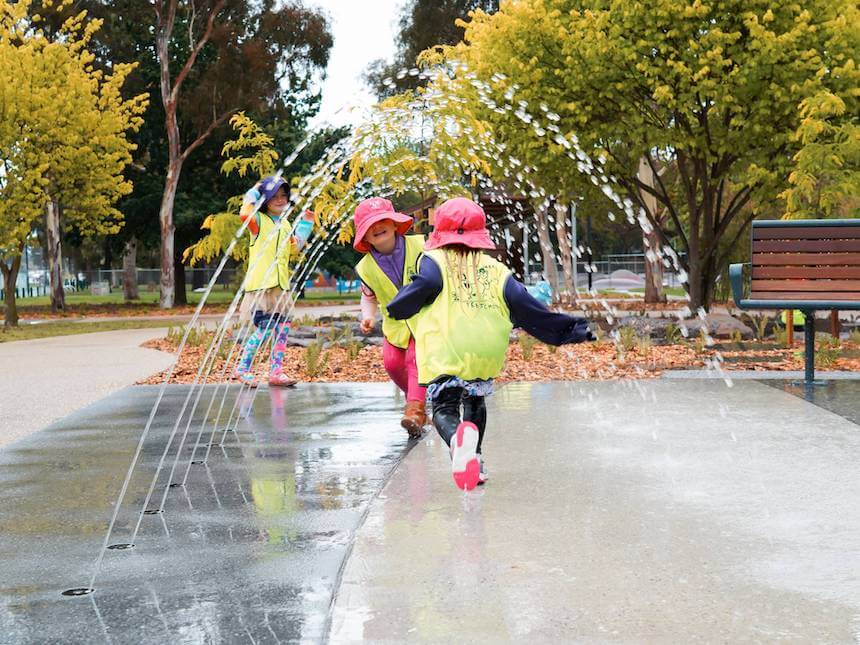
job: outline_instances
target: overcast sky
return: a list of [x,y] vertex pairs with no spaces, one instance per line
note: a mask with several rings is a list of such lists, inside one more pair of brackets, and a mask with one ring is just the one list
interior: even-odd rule
[[344,107],[350,105],[365,107],[375,102],[375,98],[367,89],[362,80],[362,75],[371,61],[381,58],[392,60],[395,51],[396,25],[404,0],[306,0],[306,4],[318,6],[329,14],[334,41],[329,60],[327,77],[322,90],[322,104],[320,114],[311,122],[315,124],[328,120],[335,126],[358,121],[357,115],[350,115]]

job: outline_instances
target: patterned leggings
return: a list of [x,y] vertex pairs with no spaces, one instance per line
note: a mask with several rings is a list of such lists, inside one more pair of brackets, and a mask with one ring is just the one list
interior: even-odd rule
[[250,373],[253,360],[262,344],[273,334],[273,340],[271,358],[271,372],[276,373],[282,371],[284,357],[286,349],[286,340],[290,330],[290,322],[279,318],[273,320],[262,312],[256,312],[254,318],[256,328],[246,341],[243,350],[242,356],[236,370],[241,373]]

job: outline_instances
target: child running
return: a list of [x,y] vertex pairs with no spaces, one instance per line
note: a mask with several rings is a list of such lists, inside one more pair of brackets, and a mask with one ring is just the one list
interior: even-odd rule
[[416,270],[418,259],[423,252],[424,237],[420,235],[405,235],[412,225],[412,217],[396,212],[390,201],[380,198],[370,198],[360,203],[354,213],[355,235],[353,247],[364,255],[355,268],[362,282],[361,295],[361,331],[366,334],[373,328],[379,304],[382,304],[383,364],[392,380],[406,395],[406,405],[401,424],[411,438],[419,437],[427,420],[425,410],[425,388],[419,386],[415,355],[415,342],[405,322],[394,320],[389,316],[386,307],[404,285],[408,284]]
[[[256,330],[246,340],[236,373],[240,381],[250,387],[259,385],[252,371],[253,359],[260,346],[272,335],[271,371],[268,382],[270,386],[289,387],[296,385],[297,381],[290,378],[284,373],[283,364],[290,324],[289,316],[293,303],[290,294],[290,272],[289,263],[291,256],[302,249],[314,228],[315,216],[310,212],[305,212],[292,236],[289,221],[279,222],[289,202],[289,186],[281,177],[270,176],[264,178],[246,193],[240,212],[241,219],[248,222],[248,230],[251,234],[248,264],[249,272],[245,285],[245,292],[240,308],[240,319],[253,321]],[[262,198],[262,204],[255,214],[253,206]]]
[[419,262],[419,271],[388,305],[388,315],[397,320],[407,320],[415,338],[419,382],[427,387],[427,395],[432,404],[433,424],[450,449],[453,479],[460,489],[470,490],[488,479],[481,452],[487,418],[485,398],[493,392],[493,380],[503,369],[511,329],[515,325],[547,344],[557,345],[595,340],[585,319],[552,312],[533,297],[505,266],[481,251],[495,249],[486,229],[486,217],[480,206],[466,197],[445,201],[435,212],[435,223]]

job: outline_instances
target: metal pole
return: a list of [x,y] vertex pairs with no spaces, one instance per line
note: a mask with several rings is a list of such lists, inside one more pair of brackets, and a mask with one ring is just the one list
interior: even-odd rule
[[588,289],[590,292],[592,288],[593,270],[594,270],[593,263],[593,257],[591,244],[592,218],[590,212],[587,217],[586,234],[586,247],[589,265],[589,269],[587,277],[588,279]]
[[25,290],[24,288],[25,295],[29,295],[29,289],[30,291],[29,282],[29,248],[25,241],[24,249],[25,271]]
[[815,369],[814,366],[815,348],[814,344],[815,338],[815,312],[810,310],[804,310],[805,322],[804,320],[805,356],[805,382],[808,387],[814,384]]
[[528,223],[524,219],[523,234],[523,243],[524,265],[523,283],[528,284],[530,272],[529,245],[529,240],[528,238],[529,234]]
[[577,205],[575,202],[571,202],[568,207],[571,224],[570,222],[572,236],[570,241],[572,252],[571,256],[573,275],[573,282],[574,292],[573,296],[577,295],[577,279],[578,275],[577,270],[577,220],[576,216],[577,212]]

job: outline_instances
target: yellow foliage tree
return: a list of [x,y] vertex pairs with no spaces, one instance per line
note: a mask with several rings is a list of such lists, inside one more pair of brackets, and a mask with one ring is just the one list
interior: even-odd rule
[[86,21],[84,11],[72,17],[54,34],[42,29],[40,16],[30,13],[31,1],[11,2],[0,1],[0,117],[0,151],[4,163],[0,228],[0,245],[4,258],[4,280],[12,295],[11,307],[7,299],[6,325],[15,324],[13,272],[25,239],[43,212],[51,281],[52,309],[64,308],[61,235],[63,226],[74,226],[86,235],[114,233],[121,227],[122,215],[113,205],[132,188],[122,175],[134,148],[126,135],[140,127],[147,96],[124,99],[120,90],[133,65],[116,64],[107,74],[93,66],[94,56],[87,48],[101,21]]

